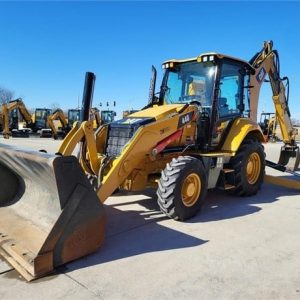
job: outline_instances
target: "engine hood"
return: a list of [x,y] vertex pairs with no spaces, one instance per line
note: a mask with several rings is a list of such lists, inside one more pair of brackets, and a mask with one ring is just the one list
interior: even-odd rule
[[185,105],[183,104],[171,104],[169,105],[160,105],[162,106],[155,105],[152,107],[136,112],[126,117],[128,118],[149,118],[157,120],[164,118],[169,115],[176,113]]

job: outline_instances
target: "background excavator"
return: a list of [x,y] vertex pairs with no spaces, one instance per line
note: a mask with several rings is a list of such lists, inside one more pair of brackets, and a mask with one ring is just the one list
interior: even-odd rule
[[[265,165],[284,171],[297,169],[299,162],[299,150],[295,140],[296,130],[292,127],[283,80],[280,75],[278,54],[272,47],[272,42],[265,42],[262,50],[248,62],[237,58],[217,53],[205,53],[190,59],[165,61],[162,66],[165,70],[159,94],[155,94],[156,69],[152,74],[149,102],[143,109],[124,118],[102,126],[94,133],[93,121],[89,119],[95,77],[93,73],[87,73],[86,77],[80,122],[76,122],[59,147],[57,155],[25,151],[2,145],[0,149],[0,178],[5,187],[0,196],[1,255],[10,263],[28,280],[44,276],[58,266],[96,250],[103,243],[105,227],[105,215],[102,203],[118,188],[134,191],[141,190],[148,186],[156,186],[159,206],[166,215],[177,220],[186,220],[197,214],[203,203],[208,189],[223,189],[237,196],[251,196],[258,192],[264,180],[271,181],[273,177],[265,175]],[[276,115],[283,137],[283,143],[278,164],[266,161],[263,146],[264,136],[256,120],[260,88],[267,74],[271,84]],[[78,159],[72,155],[79,144],[80,148]]]
[[[48,125],[51,129],[52,133],[52,137],[55,139],[58,139],[58,137],[64,138],[66,135],[71,129],[74,122],[78,121],[80,116],[80,110],[74,110],[72,109],[68,111],[68,116],[72,117],[69,119],[67,118],[64,113],[61,109],[56,109],[48,118]],[[95,130],[103,124],[104,124],[101,119],[100,114],[98,109],[94,107],[90,109],[90,115],[89,119],[93,120],[93,127]],[[58,120],[61,126],[57,128],[54,121]],[[73,119],[71,118],[74,117]]]
[[[58,139],[58,137],[60,137],[64,138],[67,133],[70,129],[69,127],[68,120],[65,115],[63,111],[60,109],[56,109],[52,114],[48,116],[47,122],[52,132],[52,136],[54,139]],[[60,122],[61,126],[61,128],[56,128],[55,123],[56,119],[57,120]]]
[[22,117],[25,122],[29,124],[33,121],[31,115],[27,109],[21,98],[18,98],[18,99],[10,101],[7,103],[3,103],[2,106],[2,117],[3,131],[2,133],[4,138],[8,138],[12,135],[12,131],[10,130],[13,130],[15,135],[23,136],[25,137],[29,137],[29,135],[28,130],[24,130],[24,129],[19,130],[19,125],[18,110]]
[[[36,133],[39,130],[41,135],[46,134],[47,130],[47,118],[51,113],[51,109],[43,108],[37,108],[32,116],[21,98],[18,99],[10,101],[7,103],[2,104],[2,117],[3,131],[2,133],[4,138],[9,138],[12,134],[15,136],[24,136],[29,137],[29,129]],[[19,129],[19,124],[18,111],[26,124],[26,128]],[[13,131],[12,133],[11,128]]]
[[260,120],[259,124],[265,137],[265,140],[268,141],[275,142],[279,140],[279,139],[276,134],[277,121],[276,120],[276,114],[274,113],[270,113],[262,112],[260,116]]

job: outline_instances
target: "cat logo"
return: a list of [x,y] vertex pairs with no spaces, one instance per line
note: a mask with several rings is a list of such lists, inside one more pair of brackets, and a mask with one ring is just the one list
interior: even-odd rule
[[262,67],[258,74],[257,74],[256,78],[258,82],[262,82],[262,81],[264,78],[266,74],[266,70]]

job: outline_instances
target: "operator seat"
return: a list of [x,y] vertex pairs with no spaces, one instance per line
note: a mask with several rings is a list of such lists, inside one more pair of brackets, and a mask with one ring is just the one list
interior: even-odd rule
[[229,114],[229,111],[227,102],[227,98],[223,97],[220,97],[219,100],[219,113],[221,117]]

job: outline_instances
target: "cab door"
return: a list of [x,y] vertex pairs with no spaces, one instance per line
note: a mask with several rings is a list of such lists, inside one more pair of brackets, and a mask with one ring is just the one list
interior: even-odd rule
[[248,106],[248,97],[246,93],[246,89],[244,89],[245,83],[249,78],[246,74],[245,65],[239,63],[228,61],[224,61],[221,66],[219,78],[219,86],[217,100],[217,113],[215,125],[212,134],[212,141],[211,145],[213,148],[217,148],[221,147],[224,139],[231,125],[235,119],[244,116],[245,110]]

